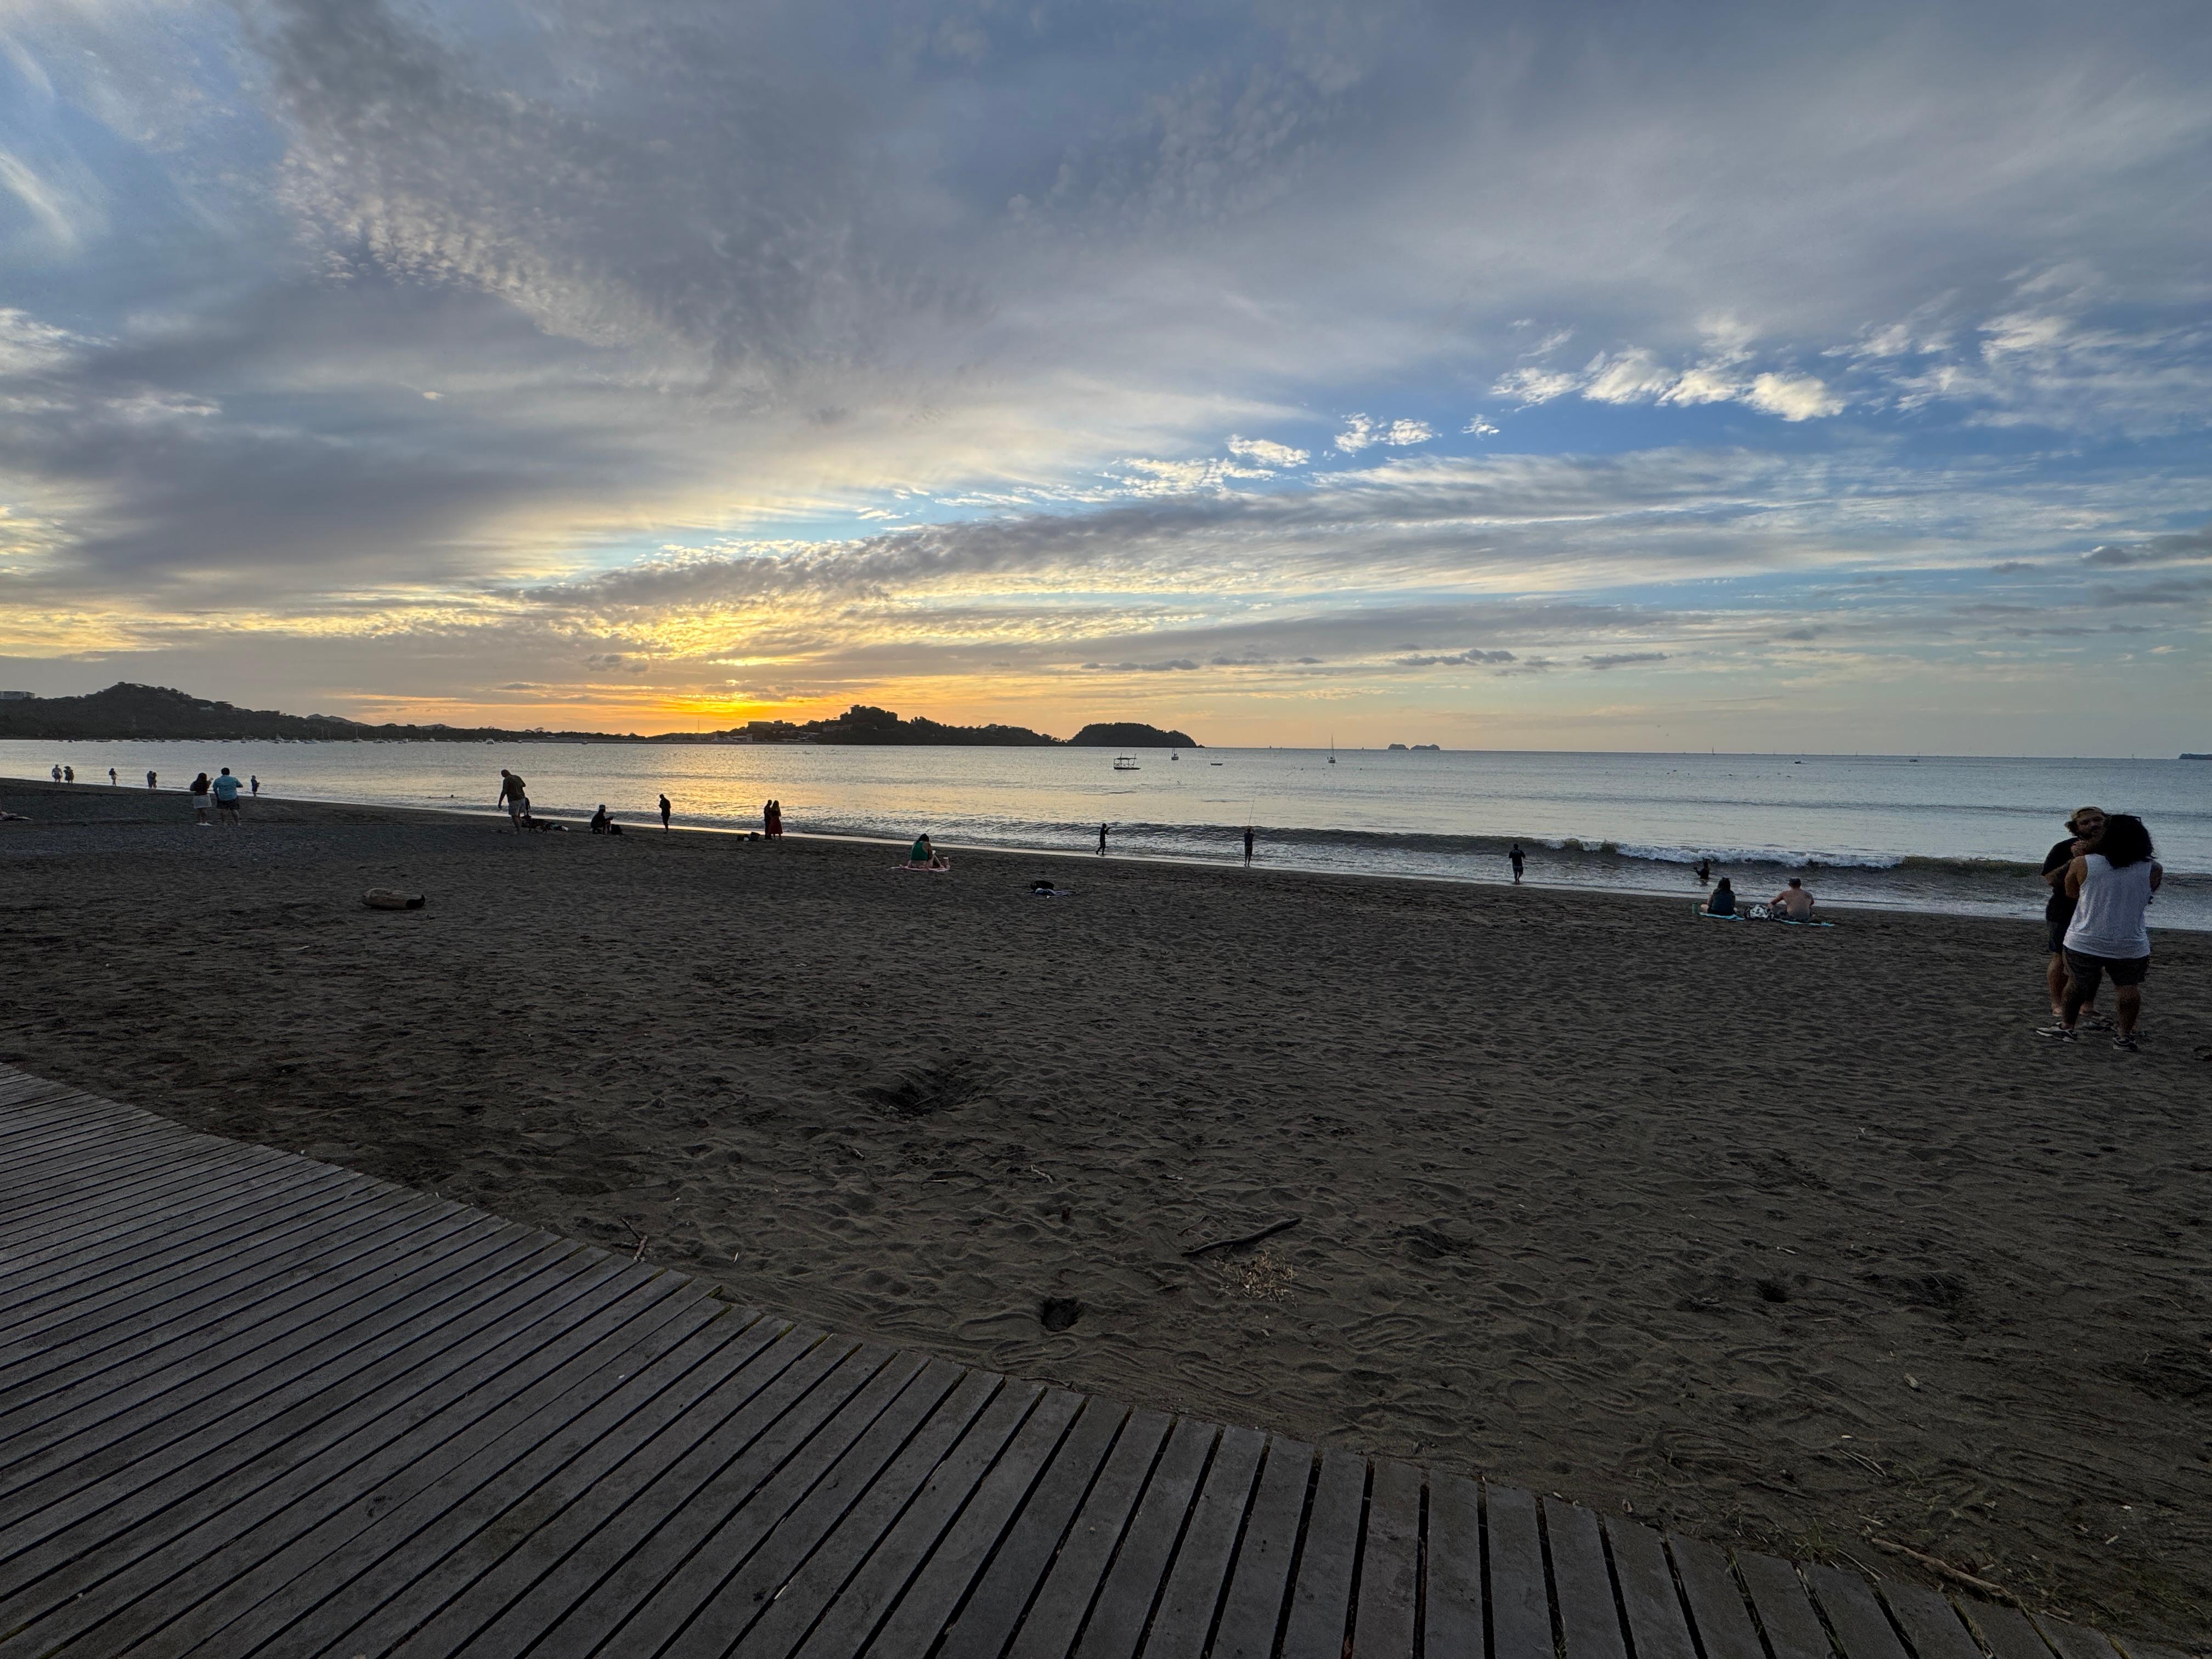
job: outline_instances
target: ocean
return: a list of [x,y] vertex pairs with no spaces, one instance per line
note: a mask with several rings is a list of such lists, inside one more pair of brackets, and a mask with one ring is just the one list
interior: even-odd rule
[[2138,812],[2150,824],[2168,878],[2152,914],[2154,926],[2212,931],[2212,761],[2022,758],[1394,751],[1206,749],[1139,750],[1135,770],[1116,770],[1112,751],[1066,749],[342,742],[51,743],[0,741],[0,775],[43,778],[55,763],[101,781],[112,765],[126,786],[143,787],[149,767],[166,791],[225,763],[273,795],[493,812],[502,765],[525,775],[536,811],[576,819],[603,802],[626,824],[656,823],[655,795],[670,794],[679,825],[726,830],[758,828],[763,801],[781,799],[787,831],[904,841],[926,830],[944,849],[975,846],[1087,855],[1105,821],[1115,855],[1236,864],[1244,823],[1256,827],[1260,861],[1268,867],[1480,882],[1510,881],[1504,854],[1516,839],[1527,853],[1531,883],[1691,897],[1699,891],[1691,867],[1705,857],[1755,901],[1796,873],[1824,903],[2033,918],[2042,907],[2039,860],[2077,805]]

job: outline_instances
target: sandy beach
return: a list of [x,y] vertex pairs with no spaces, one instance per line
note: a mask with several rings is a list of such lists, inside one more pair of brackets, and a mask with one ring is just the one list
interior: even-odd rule
[[[1898,1546],[1986,1579],[2032,1607],[2204,1650],[2212,1637],[2212,934],[2157,934],[2141,1054],[2038,1042],[2043,945],[2032,891],[2014,922],[1857,910],[1827,931],[1702,922],[1680,901],[1010,854],[957,854],[948,876],[901,873],[896,848],[654,831],[514,836],[501,820],[254,800],[241,830],[196,828],[181,794],[6,781],[0,804],[35,821],[0,825],[0,921],[9,944],[0,1059],[218,1133],[299,1151],[713,1279],[736,1300],[1027,1376],[1531,1486],[1699,1534],[1938,1583]],[[374,885],[427,892],[420,912],[364,908]],[[1260,1243],[1202,1249],[1289,1221]]]

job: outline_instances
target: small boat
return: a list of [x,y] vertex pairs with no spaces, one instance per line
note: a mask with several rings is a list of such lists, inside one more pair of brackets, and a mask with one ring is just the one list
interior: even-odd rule
[[1126,771],[1135,771],[1140,769],[1139,763],[1134,756],[1120,756],[1115,757],[1112,769],[1118,772]]
[[1179,761],[1180,757],[1178,752],[1171,750],[1170,757],[1171,761]]

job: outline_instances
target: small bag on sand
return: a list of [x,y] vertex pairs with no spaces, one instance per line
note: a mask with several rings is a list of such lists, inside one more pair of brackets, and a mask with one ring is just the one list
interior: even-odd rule
[[374,887],[363,894],[363,903],[369,908],[391,910],[423,908],[428,900],[425,895],[404,893],[397,890]]

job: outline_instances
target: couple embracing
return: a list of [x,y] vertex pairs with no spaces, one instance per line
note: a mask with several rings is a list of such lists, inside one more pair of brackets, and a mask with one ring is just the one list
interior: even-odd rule
[[2094,998],[2107,975],[2114,985],[2117,1021],[2112,1047],[2135,1052],[2142,987],[2151,962],[2146,912],[2163,878],[2149,833],[2141,818],[2085,805],[2066,822],[2073,838],[2055,844],[2043,864],[2044,880],[2052,891],[2046,908],[2047,941],[2051,953],[2046,974],[2055,1023],[2038,1029],[2039,1036],[2067,1042],[2076,1041],[2076,1026],[2085,1017],[2097,1030],[2114,1025],[2095,1012]]

